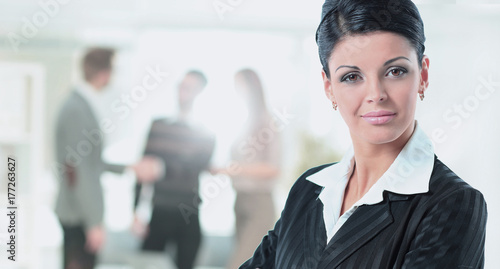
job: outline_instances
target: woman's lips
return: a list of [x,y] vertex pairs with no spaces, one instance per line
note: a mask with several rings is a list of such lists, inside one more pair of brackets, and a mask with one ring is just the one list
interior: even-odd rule
[[376,125],[384,124],[392,120],[396,115],[396,113],[389,111],[379,110],[381,111],[375,111],[369,112],[361,116],[367,122],[371,124]]

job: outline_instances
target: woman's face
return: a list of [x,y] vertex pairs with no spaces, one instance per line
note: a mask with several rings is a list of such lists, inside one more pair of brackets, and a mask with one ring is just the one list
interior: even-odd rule
[[425,55],[422,61],[422,68],[420,68],[415,50],[406,38],[396,34],[385,32],[376,32],[363,35],[357,35],[348,37],[336,44],[329,62],[330,80],[323,71],[324,88],[327,96],[332,102],[337,104],[339,112],[348,126],[353,140],[364,141],[373,144],[382,144],[391,142],[402,136],[405,132],[409,136],[413,130],[414,116],[418,93],[423,93],[428,86],[428,70],[429,60]]
[[236,94],[243,98],[247,97],[248,95],[248,89],[247,84],[242,74],[236,74],[234,79],[234,83],[235,89]]
[[254,109],[254,101],[253,103],[254,98],[253,94],[249,85],[249,83],[242,74],[236,74],[235,79],[235,91],[238,97],[243,101],[247,108],[248,109]]

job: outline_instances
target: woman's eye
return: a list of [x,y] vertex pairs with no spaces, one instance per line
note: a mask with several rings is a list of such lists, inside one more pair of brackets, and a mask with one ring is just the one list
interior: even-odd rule
[[354,74],[350,73],[352,74],[348,74],[343,77],[342,76],[341,82],[347,81],[348,82],[355,82],[359,80],[360,80],[360,76],[358,74]]
[[388,73],[388,76],[399,77],[405,74],[406,72],[407,74],[407,71],[401,68],[395,68],[391,69]]

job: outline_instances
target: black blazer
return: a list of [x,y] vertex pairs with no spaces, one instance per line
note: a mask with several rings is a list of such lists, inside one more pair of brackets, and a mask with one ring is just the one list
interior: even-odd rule
[[383,202],[373,205],[363,205],[358,208],[338,231],[327,245],[323,216],[323,205],[318,196],[323,188],[305,179],[310,175],[332,164],[325,165],[310,169],[299,178],[291,189],[284,209],[280,218],[273,229],[264,238],[251,259],[242,265],[239,269],[252,269],[256,268],[269,269],[287,269],[380,268],[384,269],[393,268],[438,268],[442,269],[455,268],[484,268],[484,256],[485,230],[487,215],[486,204],[482,194],[467,184],[435,157],[434,166],[430,181],[429,192],[415,195],[401,195],[385,191]]

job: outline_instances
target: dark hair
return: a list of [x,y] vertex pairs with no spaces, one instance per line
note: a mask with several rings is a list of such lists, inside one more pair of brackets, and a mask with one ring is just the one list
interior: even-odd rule
[[92,48],[87,51],[84,57],[82,62],[82,66],[85,80],[89,81],[95,77],[95,75],[102,71],[111,70],[112,66],[112,61],[114,54],[114,50],[107,48]]
[[191,75],[196,77],[200,83],[202,87],[205,87],[207,83],[207,79],[203,73],[201,71],[197,70],[191,70],[186,73],[186,76]]
[[316,34],[316,40],[318,47],[320,60],[324,70],[328,78],[330,77],[328,62],[335,45],[345,37],[359,34],[363,34],[378,31],[383,31],[395,33],[407,38],[416,51],[420,67],[425,48],[424,44],[425,40],[423,21],[415,4],[409,0],[326,0],[323,6],[322,15],[322,19],[318,27]]

